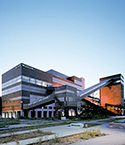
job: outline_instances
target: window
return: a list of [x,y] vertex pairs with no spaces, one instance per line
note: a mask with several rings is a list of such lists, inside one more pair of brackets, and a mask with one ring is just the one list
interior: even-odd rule
[[17,77],[12,79],[2,84],[2,88],[6,88],[6,87],[10,86],[19,82],[21,82],[21,76],[19,76]]
[[74,101],[73,97],[69,97],[69,101]]
[[42,81],[38,80],[36,80],[36,84],[40,86],[42,85]]
[[47,87],[46,81],[45,83],[44,81],[42,85],[45,87]]
[[27,82],[29,82],[29,77],[25,76],[22,76],[22,81]]
[[30,78],[30,83],[35,84],[35,79],[34,78]]

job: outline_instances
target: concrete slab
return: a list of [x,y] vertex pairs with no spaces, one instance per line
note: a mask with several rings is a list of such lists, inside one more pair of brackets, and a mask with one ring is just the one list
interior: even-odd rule
[[125,123],[119,123],[111,122],[113,123],[109,123],[109,127],[112,128],[119,128],[124,129],[125,127]]
[[11,142],[3,144],[0,145],[22,145],[31,144],[43,141],[49,140],[55,137],[55,135],[49,135],[47,136],[39,137],[33,138],[22,140],[15,142]]
[[82,123],[73,123],[69,124],[69,127],[79,127],[83,128],[84,126],[84,124]]

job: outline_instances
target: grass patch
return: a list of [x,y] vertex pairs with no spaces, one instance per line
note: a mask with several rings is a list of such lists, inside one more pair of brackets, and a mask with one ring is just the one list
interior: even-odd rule
[[18,119],[2,119],[4,118],[0,119],[0,128],[3,128],[7,126],[7,125],[11,125],[20,124],[20,120]]
[[80,118],[73,117],[68,118],[73,121],[89,121],[96,120],[109,118],[109,116],[101,115],[91,115],[93,116],[83,117],[78,117]]
[[77,134],[68,136],[69,137],[58,138],[56,135],[55,138],[46,142],[39,142],[33,145],[40,145],[38,144],[43,145],[68,145],[72,143],[80,142],[84,140],[86,140],[97,137],[101,136],[105,136],[105,134],[104,133],[100,133],[102,132],[98,129],[92,129],[94,130],[89,130],[82,133]]
[[94,126],[101,125],[103,124],[99,124],[89,123],[84,123],[88,125],[88,127],[93,127]]
[[0,143],[4,143],[16,141],[17,142],[19,142],[19,140],[22,140],[30,138],[41,137],[45,135],[49,135],[53,133],[49,132],[45,132],[38,130],[36,131],[35,131],[27,133],[19,134],[15,134],[11,133],[10,136],[4,137],[0,137]]
[[45,122],[43,124],[39,124],[34,126],[27,126],[23,127],[13,128],[2,130],[1,129],[0,134],[10,133],[14,132],[21,131],[29,130],[42,128],[47,127],[56,126],[69,124],[72,122],[68,122],[64,121],[65,122],[57,122],[55,123],[51,122],[53,123]]

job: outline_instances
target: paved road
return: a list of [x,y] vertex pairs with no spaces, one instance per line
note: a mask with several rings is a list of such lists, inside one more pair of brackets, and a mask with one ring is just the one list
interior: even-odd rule
[[84,141],[71,144],[72,145],[125,145],[125,129],[118,129],[112,128],[108,128],[108,123],[106,123],[100,126],[97,127],[102,131],[100,132],[102,132],[108,135],[100,137],[98,137],[88,140],[84,140]]

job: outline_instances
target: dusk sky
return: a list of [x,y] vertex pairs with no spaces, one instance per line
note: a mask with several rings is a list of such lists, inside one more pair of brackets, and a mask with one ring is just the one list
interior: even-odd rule
[[[86,88],[90,86],[99,82],[99,78],[114,74],[121,73],[125,78],[125,0],[0,0],[0,48],[1,52],[0,59],[0,76],[4,73],[21,62],[32,66],[42,70],[46,71],[50,69],[54,69],[65,74],[70,76],[74,75],[85,78],[85,86]],[[0,87],[1,89],[1,82]],[[1,90],[0,95],[1,97]]]

